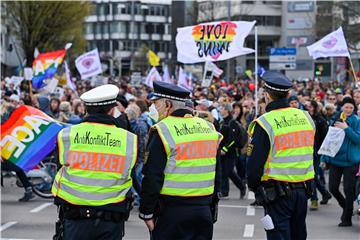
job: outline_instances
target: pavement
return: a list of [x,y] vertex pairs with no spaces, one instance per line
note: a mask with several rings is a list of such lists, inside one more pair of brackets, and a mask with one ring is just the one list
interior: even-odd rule
[[[38,240],[51,239],[55,230],[55,222],[57,218],[57,211],[51,200],[38,197],[26,203],[21,203],[16,200],[23,195],[23,189],[16,187],[14,179],[4,178],[4,185],[1,189],[1,222],[0,231],[1,239],[8,240],[25,240],[34,239]],[[244,200],[239,199],[240,193],[232,186],[229,200],[224,200],[220,201],[219,210],[219,218],[214,228],[214,240],[227,240],[250,239],[254,240],[265,239],[265,233],[259,219],[264,216],[262,207],[252,207],[248,205],[253,201],[254,197],[252,193],[248,194]],[[341,213],[341,210],[334,199],[331,199],[328,205],[320,205],[319,210],[308,212],[307,223],[309,240],[360,240],[360,217],[353,215],[353,227],[343,228],[337,227]],[[129,220],[126,224],[126,231],[125,240],[136,240],[149,239],[149,235],[146,227],[142,221],[137,217],[138,213],[135,209],[131,215]]]

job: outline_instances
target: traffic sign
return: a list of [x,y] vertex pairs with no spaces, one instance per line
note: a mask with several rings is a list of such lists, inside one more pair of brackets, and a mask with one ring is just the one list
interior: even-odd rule
[[296,69],[296,48],[270,48],[270,64],[269,69],[274,70],[292,70]]
[[295,62],[291,63],[281,62],[270,62],[270,64],[269,69],[274,70],[295,70],[296,68],[296,64]]
[[270,56],[277,55],[295,55],[296,57],[296,48],[270,48]]

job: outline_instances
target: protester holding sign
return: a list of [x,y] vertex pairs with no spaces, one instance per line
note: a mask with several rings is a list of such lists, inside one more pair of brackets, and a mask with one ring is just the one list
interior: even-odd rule
[[[329,175],[329,190],[336,199],[343,210],[339,227],[352,226],[353,202],[355,198],[355,189],[356,175],[360,161],[360,118],[355,115],[356,107],[354,100],[349,97],[344,97],[342,104],[342,115],[334,125],[337,128],[345,129],[345,138],[338,152],[333,158],[325,155],[321,156],[321,165],[323,169],[328,165],[330,170]],[[340,192],[339,188],[342,176],[343,176],[344,191],[345,196]]]

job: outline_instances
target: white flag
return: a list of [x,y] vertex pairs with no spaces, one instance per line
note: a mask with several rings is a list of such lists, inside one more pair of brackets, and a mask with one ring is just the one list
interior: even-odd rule
[[164,68],[163,74],[162,78],[164,82],[171,83],[173,83],[170,77],[168,66],[166,65]]
[[212,70],[214,76],[218,78],[223,72],[223,70],[217,67],[217,65],[211,62],[207,61],[206,64],[207,70]]
[[193,89],[192,84],[192,77],[191,73],[186,74],[182,67],[179,67],[179,74],[178,81],[177,85],[186,89],[190,91],[190,93]]
[[67,84],[66,85],[76,93],[77,91],[76,92],[76,87],[72,80],[70,70],[66,61],[64,61],[65,72],[67,80]]
[[252,29],[256,22],[256,21],[251,22],[241,21],[222,21],[218,22],[203,23],[193,26],[189,26],[177,29],[176,41],[177,53],[178,51],[177,59],[179,62],[186,63],[194,63],[208,61],[220,61],[254,52],[254,50],[249,48],[244,48],[244,41]]
[[341,26],[340,28],[333,32],[327,35],[320,40],[313,44],[307,47],[310,56],[312,56],[314,60],[315,59],[322,57],[334,57],[341,56],[350,57],[350,56],[347,45],[342,28]]
[[75,61],[76,67],[80,74],[82,79],[86,79],[90,77],[95,76],[102,73],[102,71],[100,59],[98,51],[98,49],[95,49],[82,55],[78,57]]
[[153,82],[156,81],[162,81],[162,79],[159,73],[156,68],[157,67],[153,67],[150,71],[145,80],[144,84],[152,88],[153,88]]

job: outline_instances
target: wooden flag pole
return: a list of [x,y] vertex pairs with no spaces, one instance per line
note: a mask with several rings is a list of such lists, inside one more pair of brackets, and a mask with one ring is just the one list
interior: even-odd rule
[[349,60],[353,74],[355,82],[358,81],[354,68],[352,61],[349,55],[348,59],[349,57]]

